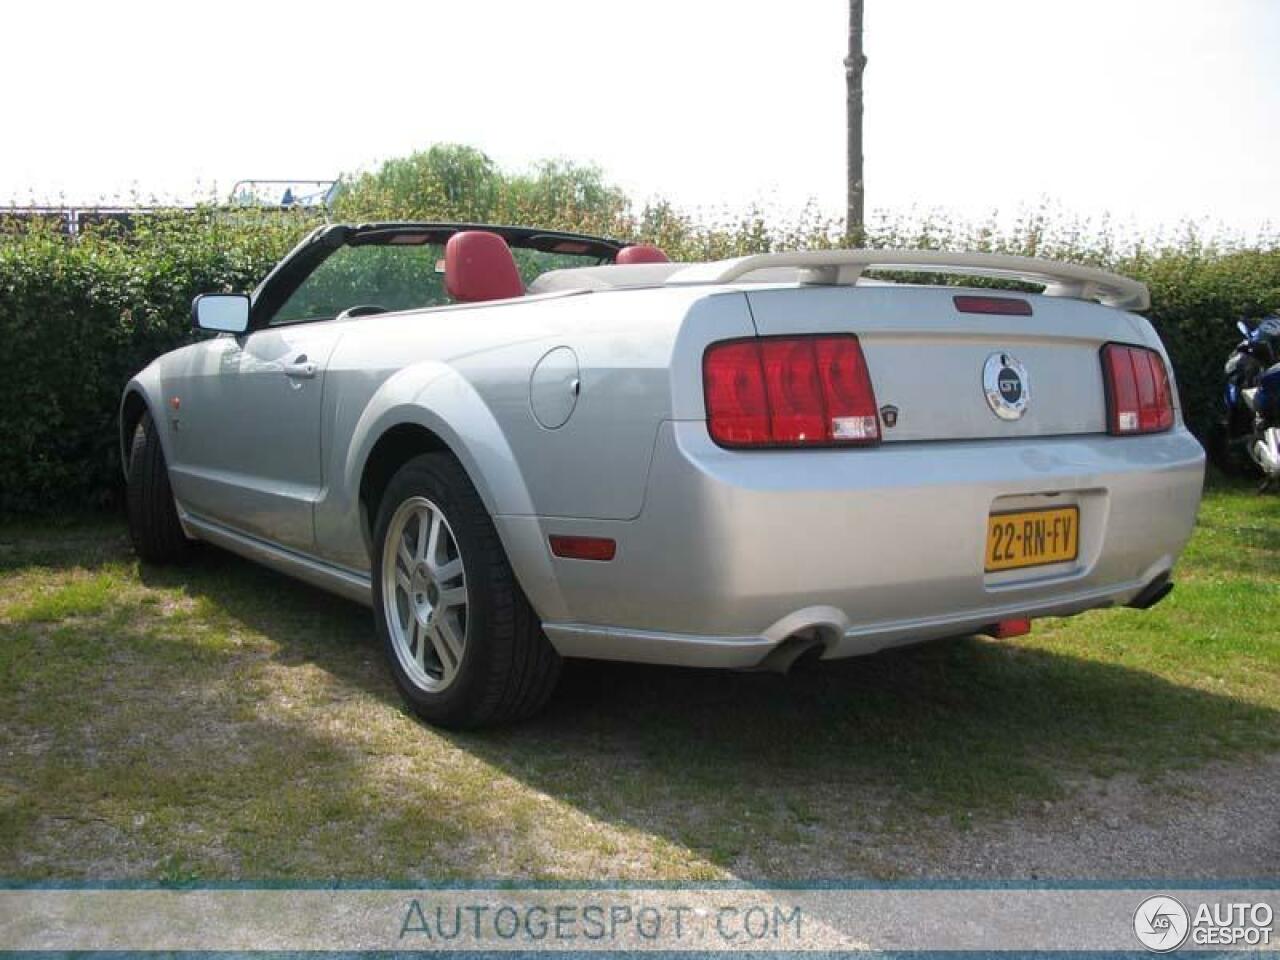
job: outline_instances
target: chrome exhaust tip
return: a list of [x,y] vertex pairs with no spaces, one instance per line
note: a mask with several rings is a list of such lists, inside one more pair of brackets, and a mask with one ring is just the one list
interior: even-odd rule
[[807,656],[819,657],[827,645],[818,632],[810,632],[806,634],[794,634],[772,649],[756,666],[747,668],[745,672],[770,672],[784,675],[788,673],[797,661]]

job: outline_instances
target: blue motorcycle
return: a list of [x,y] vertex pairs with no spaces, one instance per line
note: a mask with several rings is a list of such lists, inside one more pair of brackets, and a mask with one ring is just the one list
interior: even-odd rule
[[1226,363],[1222,414],[1219,421],[1215,446],[1219,466],[1229,472],[1261,471],[1264,488],[1280,486],[1280,314],[1263,317],[1254,327],[1241,320],[1237,325],[1244,338],[1236,347]]

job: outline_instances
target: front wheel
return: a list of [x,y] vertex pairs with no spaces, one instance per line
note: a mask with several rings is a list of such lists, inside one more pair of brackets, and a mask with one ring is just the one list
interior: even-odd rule
[[158,435],[150,414],[144,412],[136,426],[131,440],[127,473],[126,502],[129,536],[135,551],[141,560],[152,563],[181,562],[189,556],[191,546],[180,524],[169,480],[167,466]]
[[515,579],[489,515],[464,470],[451,455],[439,453],[419,456],[406,463],[393,477],[380,504],[375,527],[373,577],[375,619],[397,687],[416,713],[429,722],[448,727],[479,727],[531,716],[548,700],[558,677],[561,661],[542,632],[538,619]]

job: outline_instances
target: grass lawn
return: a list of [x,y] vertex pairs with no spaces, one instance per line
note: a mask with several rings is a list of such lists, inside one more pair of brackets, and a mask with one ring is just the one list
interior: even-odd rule
[[1037,623],[1032,635],[1012,641],[966,639],[818,666],[790,677],[574,663],[546,716],[516,729],[461,735],[428,730],[403,711],[376,646],[369,612],[209,548],[183,569],[140,568],[116,519],[0,528],[0,876],[11,878],[266,879],[572,878],[667,879],[879,875],[893,871],[867,849],[911,840],[921,823],[953,831],[1069,799],[1079,777],[1127,774],[1159,784],[1165,772],[1280,750],[1280,498],[1224,487],[1209,491],[1171,598],[1149,612],[1114,610]]

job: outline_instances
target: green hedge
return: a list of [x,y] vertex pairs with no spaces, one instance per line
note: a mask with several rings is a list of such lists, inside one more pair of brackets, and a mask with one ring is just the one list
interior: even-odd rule
[[[118,495],[120,473],[115,420],[122,384],[154,357],[189,340],[189,303],[198,291],[251,288],[314,222],[305,215],[204,211],[147,217],[128,233],[112,227],[71,240],[44,229],[9,225],[0,231],[0,453],[0,513],[105,505]],[[1030,219],[1003,232],[988,225],[926,220],[880,221],[868,230],[868,245],[968,248],[1053,256],[1108,267],[1147,281],[1153,290],[1151,317],[1171,353],[1189,424],[1202,437],[1212,422],[1224,358],[1237,338],[1233,321],[1280,307],[1280,243],[1217,250],[1190,236],[1154,249],[1131,243],[1118,254],[1104,233],[1089,235],[1070,223]],[[678,259],[690,260],[763,250],[834,245],[842,241],[836,225],[812,216],[778,228],[753,212],[727,223],[707,224],[654,204],[634,216],[618,208],[614,194],[606,194],[603,209],[582,209],[570,196],[563,215],[542,214],[547,227],[584,227],[660,243]],[[392,204],[380,193],[378,215],[431,218],[432,211]],[[359,217],[359,193],[348,198],[347,217]]]
[[1264,249],[1247,249],[1226,253],[1208,252],[1192,241],[1180,249],[1167,249],[1155,255],[1142,254],[1117,263],[1116,269],[1149,283],[1153,306],[1147,314],[1163,341],[1172,361],[1188,425],[1204,441],[1213,427],[1223,389],[1223,366],[1232,347],[1241,339],[1235,325],[1241,317],[1256,317],[1280,309],[1280,244]]
[[141,221],[130,235],[107,228],[70,241],[50,229],[9,226],[0,238],[0,428],[0,513],[44,511],[67,507],[100,507],[117,496],[121,475],[115,419],[124,382],[155,357],[188,341],[190,299],[200,291],[250,288],[309,226],[296,217],[248,218],[202,213],[158,216]]

